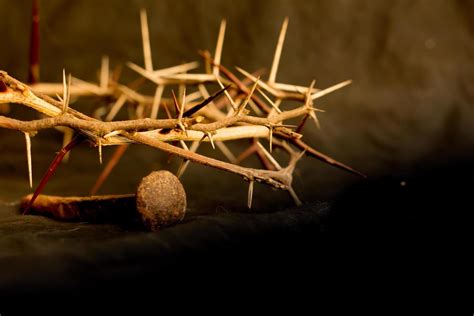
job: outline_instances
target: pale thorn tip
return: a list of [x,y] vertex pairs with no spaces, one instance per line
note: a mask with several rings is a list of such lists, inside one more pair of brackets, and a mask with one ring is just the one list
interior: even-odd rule
[[289,19],[286,17],[282,25],[277,45],[275,51],[273,62],[268,81],[270,84],[275,82],[282,51],[286,35],[288,24]]
[[102,153],[102,141],[100,137],[98,140],[98,146],[99,158],[99,162],[101,166],[103,161],[102,156],[103,158]]
[[28,167],[29,183],[31,189],[33,186],[32,166],[32,161],[31,146],[31,142],[30,133],[26,132],[24,132],[26,144],[27,158]]
[[143,51],[144,57],[145,69],[150,72],[154,71],[153,70],[152,58],[150,41],[149,34],[148,22],[147,17],[147,13],[145,9],[141,9],[140,12],[140,18],[142,37]]
[[220,25],[218,37],[214,56],[214,60],[215,64],[213,68],[213,74],[216,76],[220,75],[219,74],[219,66],[221,62],[224,41],[226,26],[226,21],[227,20],[223,19]]
[[254,182],[255,181],[251,180],[249,182],[248,196],[248,200],[247,203],[248,209],[251,209],[253,197]]
[[212,135],[210,132],[206,132],[207,135],[210,141],[212,148],[215,149],[215,146]]

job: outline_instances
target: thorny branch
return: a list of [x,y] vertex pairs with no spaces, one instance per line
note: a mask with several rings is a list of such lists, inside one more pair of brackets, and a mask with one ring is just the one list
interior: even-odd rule
[[[288,22],[284,22],[275,54],[269,80],[265,82],[242,69],[236,68],[246,77],[242,81],[228,69],[220,64],[226,21],[221,23],[215,59],[206,51],[200,53],[207,65],[205,74],[186,73],[198,67],[198,63],[194,62],[154,71],[151,59],[146,13],[141,11],[141,22],[145,63],[145,69],[130,62],[129,68],[158,85],[154,98],[143,95],[128,87],[109,79],[108,59],[104,57],[99,86],[76,79],[68,81],[64,73],[63,85],[38,83],[31,87],[0,71],[0,103],[13,103],[25,105],[47,116],[38,120],[23,121],[0,115],[0,127],[24,132],[27,143],[30,183],[31,179],[30,136],[43,129],[62,127],[72,128],[88,138],[90,143],[99,147],[100,158],[102,146],[121,145],[132,143],[144,144],[183,158],[185,162],[190,161],[233,173],[243,177],[249,184],[249,209],[252,201],[254,182],[260,182],[289,192],[297,204],[301,204],[292,187],[292,176],[296,163],[305,153],[344,170],[363,176],[361,173],[315,150],[302,141],[300,132],[308,117],[312,118],[319,124],[312,101],[317,98],[341,88],[351,82],[347,81],[323,90],[314,88],[314,82],[308,87],[295,86],[276,82],[277,69]],[[104,121],[96,117],[91,117],[71,108],[68,103],[71,96],[93,95],[101,97],[112,97],[117,100]],[[231,162],[226,162],[195,153],[201,140],[216,143]],[[239,139],[253,139],[253,146],[236,158],[222,142]],[[137,118],[121,121],[111,121],[119,110],[128,101],[137,103]],[[236,164],[253,152],[258,154],[267,169],[258,169],[243,167]],[[273,144],[287,152],[290,157],[288,166],[283,168],[270,154]],[[179,84],[181,93],[178,98],[168,99],[163,98],[164,87]],[[302,102],[301,106],[288,110],[279,109],[281,102],[288,99]],[[223,89],[211,96],[205,87],[210,83],[218,83]],[[294,130],[283,122],[301,117],[303,122]],[[257,138],[267,138],[270,144],[270,153],[258,142]],[[196,85],[199,91],[185,96],[186,85]],[[168,119],[157,118],[160,105],[168,112]],[[151,118],[142,117],[144,106],[151,108]],[[168,106],[176,107],[176,117],[172,119]],[[227,112],[222,110],[222,103],[228,103]],[[167,143],[178,141],[183,148]],[[49,96],[64,95],[59,101]],[[295,151],[289,144],[301,149],[302,153]],[[275,97],[275,101],[270,99],[263,90]],[[185,141],[192,141],[194,145],[188,148]],[[223,91],[226,98],[216,99]],[[261,98],[254,92],[258,90],[265,99]],[[182,174],[185,167],[177,172]],[[231,85],[224,88],[223,83]],[[205,101],[197,102],[202,97]],[[251,110],[256,114],[250,116]]]

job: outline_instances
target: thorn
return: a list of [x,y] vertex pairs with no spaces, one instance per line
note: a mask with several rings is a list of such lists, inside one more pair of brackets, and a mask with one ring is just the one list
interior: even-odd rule
[[164,86],[162,85],[158,85],[157,87],[153,101],[151,115],[149,116],[153,119],[157,119],[159,111],[161,99],[164,91]]
[[275,82],[279,64],[282,50],[283,48],[284,43],[287,29],[288,25],[288,17],[286,17],[282,25],[279,37],[274,56],[273,62],[268,81],[271,84]]
[[352,83],[352,80],[348,80],[343,82],[342,82],[325,89],[312,94],[311,99],[314,100],[328,94],[333,92],[346,86]]
[[310,116],[313,120],[314,121],[317,128],[318,129],[320,129],[320,124],[319,120],[316,115],[314,111],[310,111],[309,114]]
[[236,164],[237,159],[235,156],[226,145],[225,142],[219,141],[215,143],[218,148],[231,163]]
[[[282,112],[279,108],[277,104],[270,99],[263,91],[262,89],[258,88],[258,90],[263,97],[267,100],[276,112],[280,114]],[[278,101],[281,99],[276,100]]]
[[67,98],[65,103],[66,105],[66,111],[64,112],[67,112],[69,106],[71,93],[71,85],[72,77],[71,73],[68,74],[67,89]]
[[205,50],[207,51],[203,52],[203,56],[205,60],[205,73],[208,74],[212,74],[212,64],[211,59],[212,59],[210,55],[209,51]]
[[306,153],[307,149],[304,149],[298,156],[295,160],[295,164],[296,163],[303,158]]
[[298,126],[295,130],[296,133],[300,133],[302,130],[309,116],[309,114],[306,114],[303,118],[299,125]]
[[211,96],[208,95],[207,91],[203,85],[199,85],[199,89],[202,90],[200,94],[207,98],[206,99],[197,105],[186,111],[183,115],[183,117],[189,117],[191,116],[203,108],[210,103],[215,99],[222,93],[226,91],[226,90],[231,86],[229,85],[218,91]]
[[[224,92],[232,107],[235,112],[237,108],[235,102],[230,95],[226,89]],[[216,76],[216,79],[218,83],[222,90],[223,89],[225,88],[218,76]]]
[[106,90],[109,84],[109,57],[106,55],[105,54],[102,58],[101,68],[100,77],[100,88],[104,90]]
[[178,124],[177,124],[180,128],[186,135],[188,134],[186,129],[182,122],[183,115],[184,111],[184,104],[185,100],[186,88],[187,87],[183,86],[183,94],[181,106],[180,107],[179,105],[173,90],[172,89],[173,98],[175,105],[178,109],[179,106],[178,122]]
[[67,98],[68,92],[68,86],[67,82],[65,69],[63,67],[63,95],[62,99],[63,105],[63,113],[65,113],[67,112],[68,102]]
[[116,101],[112,107],[110,111],[107,115],[105,119],[105,121],[112,121],[117,114],[126,102],[127,100],[127,96],[124,94],[122,94]]
[[145,69],[150,72],[153,72],[152,58],[150,41],[149,34],[148,23],[147,18],[147,14],[145,9],[141,9],[140,12],[140,17],[141,27],[142,37],[143,49],[144,57]]
[[118,145],[117,147],[112,155],[112,156],[105,166],[103,170],[96,181],[92,189],[91,190],[90,195],[95,195],[108,177],[111,172],[119,161],[129,146],[129,144]]
[[253,197],[254,181],[252,180],[249,181],[248,198],[247,205],[249,210],[251,209]]
[[101,166],[102,164],[102,141],[100,137],[98,140],[98,146],[99,158],[99,162]]
[[272,126],[268,126],[269,130],[269,150],[271,154],[272,151],[273,135],[273,128]]
[[312,91],[315,84],[315,80],[313,80],[310,85],[307,91],[306,95],[306,99],[305,106],[308,110],[309,111],[308,113],[315,123],[317,128],[320,129],[320,123],[312,106],[313,105],[313,101],[311,97],[311,91]]
[[279,163],[276,160],[264,147],[259,141],[256,141],[257,146],[261,149],[268,160],[275,166],[277,170],[279,170],[283,169]]
[[[263,89],[267,90],[268,92],[277,97],[281,94],[280,92],[273,88],[268,85],[262,81],[260,81],[259,84],[259,86]],[[246,77],[250,79],[254,82],[255,82],[257,78],[248,72],[243,69],[239,67],[235,67],[237,70],[238,71]]]
[[41,193],[50,178],[54,173],[63,159],[65,154],[70,151],[81,143],[85,140],[85,136],[79,134],[71,140],[71,142],[61,149],[54,158],[45,174],[44,174],[31,199],[28,205],[24,210],[23,215],[27,214],[30,208],[34,203],[39,194]]
[[182,64],[175,66],[160,69],[156,70],[153,71],[153,75],[157,77],[162,76],[171,75],[181,73],[185,73],[189,71],[199,67],[199,62],[195,61],[191,62]]
[[143,119],[144,117],[145,105],[143,103],[139,103],[136,108],[135,113],[136,113],[135,115],[137,119]]
[[178,126],[186,135],[187,137],[188,133],[184,125],[180,122],[179,121]]
[[313,80],[310,85],[305,96],[305,106],[306,108],[310,108],[312,105],[311,92],[315,84],[315,80]]
[[297,206],[301,206],[303,204],[301,200],[299,198],[294,190],[290,185],[288,188],[287,186],[287,190],[293,199],[296,205]]
[[219,68],[217,65],[221,64],[222,53],[224,41],[226,26],[226,21],[227,20],[223,19],[220,24],[219,32],[214,57],[214,61],[216,65],[213,68],[213,74],[216,76],[220,75],[219,74]]
[[254,100],[251,99],[249,102],[249,104],[252,110],[254,111],[257,116],[263,116],[263,113],[254,101]]
[[104,135],[103,138],[106,139],[111,137],[114,136],[121,134],[123,132],[120,130],[117,130],[113,131]]
[[[190,160],[184,159],[181,164],[177,172],[177,174],[176,176],[180,179],[186,170],[190,162]],[[197,141],[194,141],[189,149],[192,152],[196,152],[199,147],[201,142]]]
[[24,132],[26,144],[27,158],[28,167],[29,183],[31,189],[33,186],[32,166],[32,162],[31,145],[31,140],[30,135],[28,132]]
[[186,95],[186,87],[184,84],[183,88],[182,99],[178,119],[181,123],[183,117],[185,105]]
[[180,143],[183,148],[184,149],[188,151],[189,151],[189,149],[186,143],[182,140],[180,140]]
[[215,145],[213,140],[212,135],[210,132],[206,132],[206,134],[210,141],[213,148],[214,149],[215,149]]
[[254,83],[250,91],[244,101],[238,108],[236,112],[236,115],[240,115],[245,108],[251,99],[260,80],[260,77],[258,77],[256,81]]
[[173,103],[175,107],[176,117],[179,117],[180,113],[178,112],[180,112],[180,108],[177,98],[173,89],[172,90]]
[[328,164],[332,165],[338,168],[352,173],[360,176],[364,178],[368,177],[364,174],[328,156],[316,150],[308,145],[300,139],[291,138],[287,138],[290,143],[303,150],[309,155]]
[[189,160],[185,159],[184,158],[181,162],[176,174],[176,177],[180,179],[184,173],[184,171],[187,167],[189,163]]

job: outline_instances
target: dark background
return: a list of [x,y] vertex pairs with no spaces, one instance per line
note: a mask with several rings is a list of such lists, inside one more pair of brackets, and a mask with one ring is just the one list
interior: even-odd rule
[[[352,256],[353,244],[369,249],[390,253],[396,258],[425,258],[417,250],[430,249],[440,235],[445,243],[451,231],[459,231],[471,209],[472,174],[474,75],[474,1],[363,1],[213,1],[71,1],[51,0],[41,2],[41,77],[43,81],[60,81],[62,68],[83,79],[96,81],[101,55],[110,55],[113,65],[130,61],[143,65],[138,11],[142,7],[147,8],[155,69],[197,59],[197,49],[214,50],[220,19],[228,19],[222,63],[230,67],[237,65],[252,71],[262,67],[270,68],[281,23],[286,15],[290,21],[277,80],[281,82],[307,85],[315,78],[317,87],[323,88],[347,79],[353,79],[352,85],[317,101],[316,106],[327,111],[319,115],[322,129],[317,131],[311,123],[306,126],[304,139],[319,150],[367,174],[366,181],[309,158],[300,163],[295,177],[296,189],[307,203],[302,209],[281,211],[273,214],[249,214],[245,209],[247,186],[236,177],[194,164],[182,180],[188,195],[190,218],[186,223],[152,236],[109,225],[59,224],[50,220],[17,216],[14,202],[29,191],[22,134],[0,129],[0,200],[4,201],[0,241],[3,265],[39,258],[50,261],[39,270],[57,273],[58,287],[90,286],[81,280],[83,274],[96,281],[121,280],[109,267],[116,264],[127,273],[126,282],[139,279],[153,267],[141,266],[147,259],[154,263],[173,257],[171,267],[182,267],[184,258],[202,258],[207,263],[218,257],[240,271],[233,255],[257,256],[268,270],[283,258],[300,258],[320,254],[322,240],[330,237],[346,246],[345,259],[364,258],[364,250]],[[0,49],[0,68],[21,80],[26,80],[30,23],[30,2],[0,0],[0,26],[2,34]],[[73,152],[69,164],[61,167],[45,193],[86,195],[100,171],[96,151],[84,145]],[[139,179],[155,168],[173,168],[156,151],[136,146],[129,151],[103,189],[102,193],[128,193],[134,191]],[[62,143],[60,134],[51,130],[33,138],[35,184]],[[293,205],[286,194],[257,186],[254,213],[286,209]],[[32,282],[42,289],[42,278],[17,276],[28,269],[19,264],[17,272],[4,273],[5,284],[23,289]],[[123,81],[132,80],[136,75],[125,69]],[[305,265],[303,271],[320,271],[315,267]],[[375,240],[386,240],[382,247],[375,246]],[[139,254],[129,250],[136,247],[139,243]],[[210,272],[209,265],[204,264],[200,268]],[[172,251],[170,255],[156,248]]]

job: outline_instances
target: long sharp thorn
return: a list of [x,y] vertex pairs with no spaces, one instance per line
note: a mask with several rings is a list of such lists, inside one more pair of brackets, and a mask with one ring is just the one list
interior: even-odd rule
[[173,104],[174,104],[176,113],[176,117],[179,117],[180,113],[179,114],[180,110],[180,107],[178,101],[174,92],[174,90],[172,90]]
[[[186,170],[190,162],[190,160],[184,159],[181,164],[179,168],[176,176],[180,179]],[[200,143],[199,141],[194,141],[189,149],[192,152],[196,152],[200,145]]]
[[121,158],[129,146],[129,144],[123,144],[125,145],[121,145],[117,146],[117,147],[112,155],[111,159],[108,161],[103,170],[96,181],[92,189],[91,190],[90,195],[95,195],[101,187],[109,175]]
[[249,93],[242,104],[239,107],[236,114],[238,115],[242,113],[242,112],[245,108],[251,99],[254,93],[260,79],[260,77],[258,77],[256,81],[254,83]]
[[253,197],[254,182],[255,181],[251,180],[249,182],[248,196],[248,200],[247,203],[248,209],[251,209]]
[[320,124],[319,120],[316,115],[314,111],[311,111],[310,114],[310,116],[313,120],[314,121],[317,128],[318,129],[320,129]]
[[210,132],[206,132],[207,136],[209,139],[213,149],[215,149],[215,145],[213,140],[212,135]]
[[295,130],[296,133],[300,133],[302,130],[309,116],[309,114],[306,114],[303,118],[299,125],[298,126]]
[[[275,89],[266,84],[262,81],[261,82],[260,80],[259,85],[262,89],[264,89],[273,95],[277,97],[281,94]],[[237,71],[238,71],[246,77],[250,79],[254,82],[255,82],[257,78],[253,75],[243,69],[239,67],[235,67]]]
[[274,56],[273,62],[268,81],[270,84],[275,82],[279,64],[282,50],[283,48],[284,43],[287,29],[288,25],[288,17],[286,17],[282,25],[282,26],[278,41]]
[[287,188],[287,190],[293,199],[296,205],[297,206],[301,206],[303,204],[302,202],[297,195],[293,188],[291,186]]
[[99,158],[99,162],[102,166],[102,160],[103,162],[102,157],[103,157],[102,154],[102,141],[99,137],[98,142],[98,146]]
[[102,58],[101,68],[100,75],[100,88],[104,90],[106,90],[109,84],[109,57],[105,55]]
[[67,96],[66,111],[69,106],[71,95],[71,87],[72,77],[71,73],[68,74],[68,78],[67,87],[68,87]]
[[311,99],[314,100],[328,94],[333,92],[346,86],[352,83],[352,80],[348,80],[343,82],[342,82],[325,89],[319,91],[313,94],[312,93]]
[[176,174],[176,177],[180,179],[184,173],[185,169],[187,169],[188,163],[189,165],[189,160],[185,159],[184,158],[181,162]]
[[257,146],[261,149],[267,159],[274,165],[277,170],[281,170],[282,168],[281,166],[276,160],[265,148],[259,141],[256,141]]
[[215,93],[211,96],[205,99],[204,101],[188,110],[183,114],[183,117],[189,117],[191,116],[203,108],[210,103],[215,99],[229,88],[230,88],[230,85],[227,86],[221,89]]
[[123,106],[126,103],[128,98],[127,97],[125,94],[122,94],[116,101],[112,107],[110,111],[107,115],[105,119],[105,121],[112,121],[117,114]]
[[67,90],[68,90],[67,86],[66,73],[64,67],[63,69],[63,95],[62,99],[63,105],[63,111],[65,114],[67,107]]
[[[263,90],[259,88],[257,89],[260,93],[270,104],[276,112],[280,114],[282,112],[279,108],[276,103],[271,100],[263,91]],[[279,98],[278,100],[280,100]]]
[[145,9],[141,9],[140,14],[141,29],[142,35],[142,40],[144,57],[145,69],[150,72],[154,71],[153,70],[152,58],[150,41],[149,34],[148,23],[147,18],[147,14]]
[[238,108],[237,107],[234,100],[232,98],[228,92],[225,88],[223,84],[219,78],[217,76],[216,79],[218,83],[222,90],[223,88],[224,92],[232,107],[234,111]]
[[303,150],[308,155],[312,156],[317,159],[334,166],[338,168],[360,176],[364,178],[368,177],[364,174],[328,156],[318,151],[311,147],[301,140],[293,138],[285,137],[292,143],[296,146]]
[[229,161],[230,162],[234,164],[236,164],[237,159],[235,156],[225,144],[225,142],[219,141],[214,143],[216,144],[216,145],[219,149]]
[[25,137],[26,144],[27,158],[28,167],[29,183],[31,189],[33,186],[32,168],[32,164],[31,145],[31,141],[30,134],[27,132],[24,133]]
[[61,149],[57,154],[51,163],[48,169],[42,178],[31,199],[28,205],[24,210],[23,214],[27,214],[30,208],[34,203],[39,194],[41,193],[51,176],[53,175],[60,164],[66,153],[70,151],[81,143],[86,139],[84,135],[78,134],[71,141],[71,142]]
[[180,143],[183,148],[184,149],[188,151],[189,151],[189,149],[186,143],[182,140],[180,140]]
[[272,151],[273,135],[273,130],[272,126],[269,126],[269,150],[271,154]]
[[186,86],[183,86],[182,98],[180,110],[178,118],[179,121],[181,121],[183,117],[185,105],[186,95]]
[[305,107],[308,109],[310,117],[314,120],[315,123],[317,128],[320,129],[320,124],[315,112],[312,106],[313,104],[312,105],[311,91],[312,91],[315,84],[315,80],[313,80],[310,85],[308,89],[306,94],[306,98]]
[[[223,74],[231,81],[236,85],[238,89],[247,94],[249,91],[246,85],[240,80],[229,70],[222,65],[217,65],[222,73]],[[260,99],[255,95],[252,98],[259,107],[264,111],[268,113],[270,110],[266,104]],[[207,59],[211,61],[214,65],[214,61],[206,54],[202,52],[198,52],[202,57]],[[218,79],[218,76],[216,76],[216,79]]]
[[164,88],[164,86],[162,85],[158,85],[157,87],[153,101],[151,115],[149,116],[153,119],[157,119],[161,100],[163,94]]
[[221,61],[223,46],[225,34],[226,26],[226,21],[225,19],[221,21],[216,48],[215,53],[214,60],[216,64],[213,68],[213,74],[216,76],[220,75],[219,74],[219,67],[217,66],[219,63],[220,65]]

